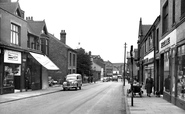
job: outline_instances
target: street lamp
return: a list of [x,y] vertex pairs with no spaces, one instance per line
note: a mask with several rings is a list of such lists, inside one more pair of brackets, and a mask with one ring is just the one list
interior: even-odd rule
[[126,46],[127,44],[125,42],[124,46],[125,44],[124,49],[125,47],[124,58],[124,87],[125,85],[125,65],[126,53]]
[[[131,101],[131,106],[133,106],[133,95],[134,97],[133,90],[133,80],[134,82],[133,77],[133,62],[134,56],[133,49],[133,45],[131,45],[130,53],[131,54],[127,53],[127,59],[131,61],[129,62],[131,67],[130,68],[131,72],[130,72],[132,77],[131,78],[131,82],[130,80],[131,86],[131,94],[132,92]],[[127,64],[128,64],[128,63],[127,62]]]

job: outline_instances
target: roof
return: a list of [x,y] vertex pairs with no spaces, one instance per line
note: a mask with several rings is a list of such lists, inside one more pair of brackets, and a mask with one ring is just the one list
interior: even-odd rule
[[5,10],[13,14],[15,14],[15,13],[17,10],[17,8],[22,18],[24,18],[24,14],[21,14],[25,12],[22,10],[21,10],[19,3],[20,2],[3,2],[5,3],[0,3],[0,7]]
[[151,27],[153,25],[142,25],[142,35],[145,36]]
[[17,2],[9,2],[7,3],[0,3],[0,7],[8,11],[9,11],[9,12],[14,14],[18,7],[19,7],[19,3]]
[[53,35],[49,33],[49,37],[53,39],[60,44],[64,46],[68,49],[70,49],[74,51],[76,50],[74,50],[69,46],[60,41],[60,40]]
[[28,26],[28,32],[30,32],[30,33],[35,35],[40,36],[41,33],[44,27],[46,26],[45,21],[39,21],[27,20]]

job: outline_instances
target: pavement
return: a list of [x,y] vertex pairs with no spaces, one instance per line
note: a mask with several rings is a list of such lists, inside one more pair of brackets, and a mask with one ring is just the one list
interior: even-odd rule
[[[0,104],[6,103],[9,102],[16,101],[24,99],[32,98],[33,97],[37,97],[43,95],[45,95],[57,92],[63,91],[63,87],[60,85],[54,85],[53,87],[49,87],[46,89],[38,90],[30,91],[32,90],[28,91],[18,92],[6,94],[0,95]],[[91,84],[95,84],[93,83],[85,83],[81,86],[86,86]],[[98,83],[97,81],[96,83]]]
[[142,97],[140,97],[140,96],[136,94],[135,98],[134,96],[133,99],[133,106],[131,106],[131,95],[128,95],[127,97],[127,89],[130,89],[130,83],[129,85],[127,81],[125,84],[124,91],[125,95],[126,107],[127,114],[185,114],[185,110],[182,109],[169,102],[165,100],[164,100],[162,96],[160,97],[156,97],[156,96],[152,94],[151,97],[148,97],[144,88],[143,90],[142,88],[143,92]]
[[[185,114],[185,110],[182,109],[178,107],[173,104],[168,102],[161,97],[156,97],[155,95],[151,95],[151,97],[147,97],[146,92],[143,88],[143,93],[141,98],[139,95],[136,95],[133,99],[133,106],[131,106],[131,97],[129,94],[127,97],[127,89],[130,89],[130,84],[126,81],[124,88],[124,95],[126,107],[126,114]],[[58,85],[59,86],[48,87],[50,88],[39,90],[31,91],[12,93],[8,94],[0,95],[0,104],[19,100],[24,99],[26,99],[39,96],[53,93],[58,92],[63,90],[62,86]],[[85,83],[87,84],[83,84],[83,86],[89,85],[91,83]],[[97,83],[99,83],[98,81]]]

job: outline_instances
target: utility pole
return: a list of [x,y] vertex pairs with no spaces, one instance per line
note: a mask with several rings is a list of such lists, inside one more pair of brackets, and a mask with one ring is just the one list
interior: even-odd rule
[[132,74],[131,87],[132,96],[131,99],[131,106],[133,106],[133,79],[134,81],[133,76],[133,45],[131,45],[130,55],[131,57],[131,62],[132,70]]
[[126,45],[127,45],[125,41],[124,47],[125,51],[124,49],[124,87],[125,85],[125,74],[126,70],[125,72],[125,66],[126,54]]

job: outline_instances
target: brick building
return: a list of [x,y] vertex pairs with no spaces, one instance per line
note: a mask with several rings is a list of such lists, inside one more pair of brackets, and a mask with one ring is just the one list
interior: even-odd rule
[[[26,87],[27,88],[31,90],[42,89],[46,88],[48,87],[48,83],[47,70],[50,69],[54,68],[58,69],[49,59],[46,55],[43,55],[44,49],[46,49],[46,44],[42,42],[42,41],[47,39],[48,37],[47,30],[45,22],[40,23],[39,25],[38,23],[33,21],[31,17],[29,20],[25,20],[24,17],[24,12],[20,7],[19,3],[17,2],[12,2],[9,0],[1,0],[0,3],[0,39],[0,94],[12,93],[16,91],[24,91]],[[27,85],[25,79],[28,79],[28,83]],[[43,63],[47,61],[48,65]],[[51,67],[52,64],[55,67]],[[32,22],[34,23],[29,23]],[[39,29],[34,29],[37,28]]]
[[77,71],[77,52],[67,45],[66,44],[66,34],[65,30],[61,30],[60,37],[60,39],[56,38],[54,35],[50,34],[50,42],[49,48],[50,56],[49,54],[50,59],[61,69],[58,71],[51,71],[49,72],[49,76],[51,76],[54,80],[58,80],[59,82],[63,82],[65,77],[67,74],[76,73]]

